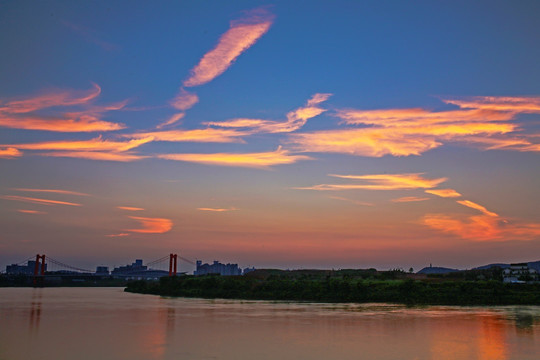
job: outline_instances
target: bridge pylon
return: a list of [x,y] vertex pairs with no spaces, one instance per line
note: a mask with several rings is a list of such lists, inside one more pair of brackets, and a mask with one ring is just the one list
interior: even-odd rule
[[173,254],[171,253],[169,257],[169,276],[176,276],[177,274],[177,260],[178,256],[177,254]]
[[41,255],[37,254],[34,269],[34,275],[33,282],[34,286],[38,286],[38,276],[42,277],[39,279],[43,280],[42,276],[44,276],[45,272],[45,261],[46,257],[45,254]]

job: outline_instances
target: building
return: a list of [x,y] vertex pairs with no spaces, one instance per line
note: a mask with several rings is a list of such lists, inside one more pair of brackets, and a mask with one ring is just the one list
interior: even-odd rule
[[246,275],[248,273],[257,270],[253,267],[250,268],[248,267],[244,269],[243,268],[243,273],[241,274]]
[[106,276],[110,274],[109,269],[107,266],[97,266],[95,274],[101,276]]
[[[14,264],[6,266],[6,274],[15,275],[33,275],[35,270],[36,262],[37,261],[33,260],[27,262],[27,265],[22,265]],[[45,271],[47,271],[47,264],[45,264],[44,272]],[[39,270],[40,272],[41,270],[41,264]]]
[[535,281],[539,281],[539,276],[537,271],[535,269],[529,268],[527,263],[517,263],[509,265],[511,266],[503,270],[503,283],[523,283]]
[[196,262],[196,269],[193,274],[197,276],[204,275],[213,274],[217,274],[225,276],[238,275],[242,275],[242,271],[237,264],[223,264],[218,261],[213,261],[213,264],[202,264],[202,261],[198,260]]
[[169,273],[167,271],[159,270],[148,269],[148,267],[143,264],[143,259],[136,259],[135,262],[130,265],[127,265],[114,268],[111,272],[111,276],[115,278],[119,278],[129,280],[157,280],[164,276],[168,276]]

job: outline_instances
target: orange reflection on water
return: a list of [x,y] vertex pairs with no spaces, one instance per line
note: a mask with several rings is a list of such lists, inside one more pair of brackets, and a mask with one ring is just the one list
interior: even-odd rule
[[[431,352],[431,359],[436,360],[474,359],[481,360],[501,360],[508,359],[508,353],[506,337],[506,332],[507,326],[504,322],[504,318],[498,314],[486,312],[479,316],[473,316],[469,317],[462,314],[446,321],[437,323],[432,331]],[[478,334],[475,336],[471,334]]]

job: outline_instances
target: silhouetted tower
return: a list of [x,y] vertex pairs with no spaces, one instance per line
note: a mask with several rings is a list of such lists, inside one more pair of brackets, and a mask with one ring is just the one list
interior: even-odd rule
[[178,255],[176,254],[172,254],[171,252],[169,262],[169,276],[176,276],[177,272],[177,259]]

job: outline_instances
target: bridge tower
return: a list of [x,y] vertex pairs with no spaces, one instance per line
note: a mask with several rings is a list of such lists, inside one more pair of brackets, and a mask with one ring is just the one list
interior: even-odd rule
[[169,259],[169,276],[176,276],[177,274],[177,259],[178,255],[176,254],[172,254],[171,252]]
[[[38,286],[38,276],[44,276],[45,272],[45,254],[41,255],[37,254],[36,257],[35,265],[34,270],[34,275],[33,282],[34,286]],[[41,283],[42,287],[43,283]],[[43,280],[43,278],[40,279]]]

